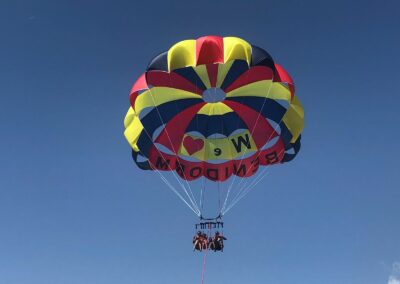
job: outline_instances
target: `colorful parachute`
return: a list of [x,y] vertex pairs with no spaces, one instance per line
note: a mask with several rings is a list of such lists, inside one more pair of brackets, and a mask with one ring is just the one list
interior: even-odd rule
[[299,151],[304,114],[300,101],[295,95],[294,84],[289,74],[279,65],[275,63],[270,55],[264,50],[236,37],[205,36],[195,40],[185,40],[177,43],[168,50],[155,57],[133,86],[130,95],[130,107],[125,119],[125,136],[132,148],[132,156],[140,170],[175,171],[182,180],[191,181],[201,177],[216,182],[222,182],[235,175],[241,178],[251,177],[263,166],[287,162],[293,159]]

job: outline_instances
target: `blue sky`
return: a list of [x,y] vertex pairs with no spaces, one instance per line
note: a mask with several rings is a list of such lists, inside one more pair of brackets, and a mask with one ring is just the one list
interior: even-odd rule
[[306,113],[306,124],[301,152],[293,162],[271,169],[269,176],[225,217],[226,251],[222,254],[209,254],[205,283],[298,283],[355,284],[398,283],[400,254],[400,182],[398,160],[399,118],[400,4],[395,0],[387,1],[207,1],[2,1],[0,9],[1,52],[0,77],[0,132],[0,284],[196,283],[200,281],[202,255],[190,251],[195,218],[153,173],[139,171],[131,161],[129,146],[123,138],[123,119],[129,104],[127,92],[153,56],[180,40],[212,34],[241,37],[268,50],[292,75]]

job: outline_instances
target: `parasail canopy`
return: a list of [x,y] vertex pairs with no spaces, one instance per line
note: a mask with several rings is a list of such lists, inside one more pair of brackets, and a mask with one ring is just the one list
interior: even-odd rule
[[197,39],[180,41],[171,47],[168,51],[161,53],[151,60],[146,70],[135,82],[130,93],[130,107],[125,118],[125,136],[132,149],[132,156],[137,166],[142,170],[175,171],[182,180],[190,181],[202,178],[215,182],[224,182],[232,176],[243,178],[252,177],[260,167],[289,162],[299,153],[301,134],[304,124],[304,112],[301,104],[295,93],[293,80],[283,67],[276,63],[265,50],[236,37],[205,36]]

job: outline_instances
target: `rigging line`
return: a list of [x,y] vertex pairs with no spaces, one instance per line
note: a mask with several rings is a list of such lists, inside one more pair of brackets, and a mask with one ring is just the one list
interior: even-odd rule
[[[232,198],[232,202],[233,202],[241,195],[247,186],[248,184],[249,186],[255,181],[253,180],[257,179],[267,171],[268,167],[270,167],[270,165],[265,165],[263,169],[258,171],[255,177],[251,179],[250,178],[242,178],[242,179],[239,183],[236,188],[238,188],[236,195]],[[261,152],[260,151],[257,155],[256,159],[260,156]],[[280,152],[279,156],[281,154]],[[251,180],[251,183],[250,181]]]
[[[184,173],[183,168],[182,171],[183,176],[184,174],[186,185],[187,183],[188,189],[198,210],[200,211],[200,210],[195,197],[193,193],[192,189]],[[168,76],[169,82],[170,82],[170,86],[173,87],[174,85],[172,81],[170,76]],[[177,107],[177,103],[175,99],[174,104],[174,105],[177,111],[179,111]],[[170,137],[166,131],[168,138],[171,144],[172,145]],[[197,81],[196,83],[196,88],[197,86]],[[175,149],[173,149],[174,151],[175,153]],[[162,121],[162,118],[161,119]]]
[[[271,83],[268,89],[267,94],[264,98],[263,103],[260,109],[261,110],[263,109],[266,101],[270,93],[271,88],[273,84],[273,79],[275,78],[271,78]],[[254,124],[250,133],[252,136],[253,134],[253,133],[260,117],[261,116],[261,112],[258,112],[257,118],[255,123]],[[235,180],[236,180],[237,175],[235,175],[230,186],[229,190],[231,190],[232,185],[233,185]],[[244,157],[244,156],[247,152],[248,148],[246,146],[243,155],[240,157]],[[241,164],[242,166],[243,160],[244,159],[240,160],[238,168],[240,169]],[[270,136],[266,143],[268,143],[270,139],[273,132],[270,135]],[[226,204],[225,202],[223,210],[225,208]]]
[[[232,202],[239,196],[242,190],[246,187],[249,182],[249,180],[247,179],[243,179],[239,182],[238,187],[238,188],[240,187],[238,194],[234,197]],[[271,138],[273,133],[276,131],[278,126],[280,127],[280,125],[283,119],[284,115],[283,115],[279,122],[275,125],[274,130],[269,137],[267,141],[268,144],[268,140],[269,142]],[[261,151],[259,151],[256,158],[257,160],[261,154]],[[278,157],[284,151],[284,147],[279,154]],[[267,170],[264,170],[260,172],[263,173]],[[244,180],[244,183],[242,187],[241,184],[243,183]],[[267,168],[269,165],[264,166]],[[250,168],[246,170],[248,171]]]
[[[267,165],[259,174],[250,184],[247,188],[242,187],[241,190],[241,197],[239,193],[233,200],[231,204],[228,209],[224,211],[225,213],[230,210],[233,206],[237,204],[239,200],[240,200],[245,196],[263,179],[267,176],[269,172],[266,172],[270,169],[269,168]],[[285,150],[284,147],[278,154],[279,157]]]
[[161,175],[161,171],[160,171],[156,168],[154,168],[157,173],[160,177],[163,182],[181,199],[189,208],[190,209],[198,216],[200,216],[200,214],[197,210],[196,212],[196,208],[195,208],[189,204],[185,198],[180,194],[174,186],[170,184],[170,183],[162,173]]
[[[224,210],[224,214],[230,210],[233,206],[237,204],[239,200],[240,200],[250,192],[250,190],[249,189],[258,184],[258,182],[262,180],[264,176],[268,174],[267,172],[265,175],[263,175],[261,174],[256,177],[247,188],[241,189],[240,193],[235,196],[232,200],[230,205]],[[262,172],[265,172],[266,169],[262,169],[265,170]]]
[[179,197],[197,216],[199,216],[199,212],[196,211],[187,201],[177,190],[174,186],[170,184],[170,183],[166,177],[162,175],[160,171],[156,169],[156,171],[160,176],[161,180]]
[[[188,192],[187,191],[186,187],[183,184],[179,179],[175,173],[175,171],[172,171],[173,175],[175,178],[177,180],[192,204],[196,210],[196,211],[200,211],[197,204],[195,200],[193,201]],[[166,125],[161,115],[157,106],[156,105],[153,94],[151,90],[153,88],[149,88],[150,94],[151,97],[155,108],[157,112],[160,119],[164,126],[164,129],[166,130],[165,125],[166,127]],[[167,131],[165,131],[167,137],[172,146],[173,146],[172,141]],[[185,178],[186,183],[190,190],[190,186],[187,180]],[[174,153],[176,153],[175,149],[173,148]],[[151,137],[152,140],[152,136],[148,136]],[[183,171],[182,172],[184,175]]]
[[[288,108],[283,115],[279,121],[280,122],[275,122],[276,124],[274,127],[274,129],[271,133],[266,143],[267,143],[270,141],[273,134],[274,133],[276,132],[278,125],[280,129],[281,132],[282,130],[280,126],[283,120],[283,119],[289,108],[288,106]],[[245,188],[248,182],[247,178],[244,184],[241,188],[241,189]],[[266,99],[269,95],[270,89],[269,90],[267,96],[264,100],[263,106],[262,106],[261,110],[263,109]],[[240,186],[243,182],[244,179],[242,179],[239,184],[238,186]],[[259,153],[257,155],[256,159],[260,156],[261,152],[260,150]],[[273,79],[272,80],[270,88],[274,84]],[[280,83],[278,83],[282,85],[284,84]],[[275,83],[277,83],[276,81]],[[246,149],[247,151],[247,148]]]
[[197,213],[182,196],[171,184],[170,185],[168,181],[157,169],[156,172],[160,175],[161,179],[176,195],[192,210],[196,215],[200,216],[198,211]]
[[206,189],[208,181],[209,180],[205,179],[205,184],[203,190],[203,200],[202,205],[203,203],[202,211],[203,211],[205,199]]
[[[171,170],[173,175],[174,177],[178,182],[183,190],[188,197],[194,208],[199,212],[201,210],[199,210],[196,202],[192,200],[192,199],[188,193],[186,188],[183,184],[179,179],[179,177],[177,177],[177,175],[174,170]],[[155,102],[153,94],[150,87],[149,91],[155,108],[157,112],[160,119],[164,126],[166,125],[159,111],[157,106],[155,106]],[[172,143],[170,137],[167,131],[166,130],[167,137],[172,146]],[[185,180],[189,187],[190,189],[190,186],[187,181],[186,178]],[[161,151],[158,151],[161,156],[162,156],[160,152]],[[175,153],[175,149],[173,149],[174,151]],[[150,135],[149,137],[151,137]],[[169,168],[171,169],[171,167]],[[193,194],[192,195],[193,197]]]
[[[232,180],[232,181],[227,190],[227,192],[223,207],[222,206],[221,213],[225,207],[227,202],[232,189],[232,186],[235,180],[236,176],[237,175],[235,175]],[[238,128],[240,120],[242,119],[237,115],[236,129]],[[248,78],[248,72],[246,75],[246,82]],[[249,68],[246,72],[249,70],[250,70],[250,65]],[[240,163],[239,166],[238,168],[240,168]],[[243,158],[243,155],[242,156]]]
[[[192,189],[188,181],[185,177],[185,181],[188,187],[188,189],[192,197],[194,202],[200,213],[201,214],[199,206],[195,197]],[[174,86],[173,81],[172,81],[170,76],[168,76],[168,79],[170,83],[171,88],[172,87]],[[198,130],[198,118],[196,114],[196,126]],[[176,99],[174,104],[176,109],[178,110],[177,105]],[[196,84],[196,88],[198,88],[197,83],[197,79],[195,83]],[[185,175],[183,171],[182,170],[182,174],[185,176]],[[202,97],[200,94],[199,97]],[[172,146],[172,143],[171,144]]]
[[[226,207],[228,199],[233,187],[233,185],[237,177],[236,173],[228,189],[228,193],[222,210],[223,212]],[[273,80],[273,77],[271,80],[271,83],[268,89],[267,94],[260,109],[261,110],[262,110],[265,104],[266,100],[269,95],[271,88]],[[259,119],[259,118],[261,114],[262,113],[258,112],[258,115],[255,123],[254,124],[250,133],[252,136]],[[241,157],[243,158],[247,152],[248,148],[246,147],[242,156],[241,154]],[[237,168],[240,168],[243,162],[243,159],[242,159],[241,159]],[[248,75],[247,76],[248,78]],[[268,144],[268,141],[267,142]]]
[[[265,172],[268,170],[268,167],[266,167],[263,170],[262,174],[260,174],[259,178],[255,183],[253,182],[246,188],[247,192],[237,200],[228,207],[224,212],[224,214],[229,211],[229,210],[233,208],[234,204],[235,205],[254,188],[255,188],[257,184],[258,184],[267,176],[269,172]],[[281,155],[284,150],[283,148],[278,155]]]
[[189,191],[195,203],[197,208],[201,215],[200,208],[195,197],[192,189],[188,183],[187,179],[186,181],[189,186]]
[[[200,211],[196,208],[192,206],[189,205],[186,200],[182,196],[178,195],[189,207],[192,211],[194,211],[197,216],[200,216]],[[164,179],[169,182],[164,176],[158,169],[154,167],[153,169],[157,170],[156,171],[160,176],[164,182],[165,183]],[[170,187],[174,192],[179,194],[177,190],[174,186],[170,185]],[[151,137],[145,127],[143,127],[143,129],[146,133],[146,134],[149,138]],[[161,157],[162,155],[159,149],[154,145],[154,147],[158,152]],[[174,172],[169,164],[170,163],[167,163],[169,170],[173,172],[171,173],[175,173]],[[173,174],[173,176],[177,179],[175,175]],[[181,183],[181,187],[183,186]],[[179,180],[178,181],[179,183]],[[183,188],[184,190],[184,187]]]
[[218,188],[219,194],[218,199],[219,197],[218,201],[219,205],[218,203],[219,209],[220,211],[221,207],[221,185],[219,181],[218,184]]
[[[262,177],[263,175],[267,170],[267,168],[262,168],[264,169],[260,170],[252,181],[248,186],[250,187],[251,186],[260,179],[261,175]],[[238,190],[242,191],[245,190],[247,187],[247,185],[245,185]]]
[[168,180],[158,169],[154,168],[157,173],[158,174],[159,174],[162,181],[178,196],[197,216],[200,216],[200,212],[195,208],[187,202],[187,201],[179,192]]
[[[222,189],[226,188],[225,187],[224,185],[221,190],[221,182],[218,181],[218,207],[219,213],[218,211],[218,216],[221,216],[222,211],[222,207],[221,198],[223,195],[221,195],[222,193]],[[221,119],[221,123],[220,128],[221,133],[224,133],[224,121],[225,120]],[[239,123],[239,121],[238,120],[237,123],[237,127]],[[215,91],[216,93],[216,89],[214,89]]]
[[237,203],[252,191],[252,189],[254,189],[258,183],[262,181],[263,179],[268,173],[264,174],[266,175],[261,176],[261,177],[253,186],[246,188],[246,189],[245,193],[240,196],[236,201],[232,202],[232,203],[224,212],[224,214],[231,210]]
[[[204,201],[205,191],[205,187],[207,180],[207,179],[204,175],[203,180],[203,187],[201,191],[201,197],[200,195],[201,201],[200,199],[201,209],[201,215],[203,212]],[[208,143],[205,143],[203,155],[203,164],[206,159],[207,147]],[[211,115],[212,108],[210,108],[208,113],[208,117],[212,116]],[[215,140],[217,139],[216,137],[217,133],[214,133],[214,138],[210,138]],[[207,121],[207,127],[208,129],[209,122],[209,118]],[[214,89],[214,97],[216,93],[216,92]],[[209,137],[205,137],[206,140]],[[212,137],[212,135],[208,136],[211,137]]]
[[[222,213],[227,204],[228,200],[233,188],[232,185],[236,176],[234,178],[233,174],[234,175],[233,173],[231,177],[230,177],[232,180],[231,184],[229,186],[225,186],[225,198],[223,204],[223,205],[220,211],[221,215],[222,217],[223,215],[223,213]],[[236,130],[239,126],[239,120],[240,118],[238,116],[236,128]],[[231,151],[231,156],[235,155],[232,152]]]
[[228,185],[226,184],[224,184],[223,188],[223,192],[222,196],[223,198],[223,202],[221,204],[220,212],[219,212],[221,216],[223,216],[222,209],[223,211],[223,207],[227,198],[228,198]]
[[[203,185],[201,189],[200,190],[200,198],[199,202],[200,206],[199,205],[200,216],[202,216],[203,206],[203,201],[204,203],[203,197],[205,185],[205,181],[203,178]],[[198,115],[195,115],[196,123],[196,130],[200,129],[199,128]],[[201,89],[198,86],[197,81],[196,79],[194,83],[195,83],[196,89]]]
[[[237,195],[233,198],[232,203],[240,194],[242,189],[244,189],[247,185],[249,181],[247,179],[243,179],[239,182],[238,187],[240,187],[244,180],[244,184],[240,189]],[[273,132],[271,132],[271,133],[266,143],[267,143],[271,140],[273,133],[275,133],[277,129],[278,125],[280,128],[280,125],[284,117],[284,114],[281,119],[279,121],[275,126]],[[261,111],[264,106],[266,99],[269,95],[270,89],[269,89],[267,97],[264,99],[263,105],[261,109]],[[260,156],[261,152],[260,150],[257,155],[256,159]],[[278,156],[283,152],[281,151]],[[274,82],[272,82],[271,87],[273,83]],[[288,110],[286,110],[285,115],[287,111]],[[246,170],[248,171],[250,168]],[[246,147],[245,152],[247,149]],[[226,212],[226,210],[223,211]],[[265,172],[264,170],[263,172]],[[259,114],[260,116],[260,113]],[[224,208],[225,210],[225,207]]]
[[[218,197],[218,208],[220,211],[220,202],[221,204],[220,200],[221,196],[219,195],[221,194],[220,189],[220,183],[217,179],[216,183],[217,181]],[[220,133],[223,133],[223,119],[221,119],[220,122],[220,130],[219,128]],[[218,141],[216,140],[219,139],[221,138],[217,138],[217,133],[214,133],[214,142]],[[214,99],[216,96],[216,88],[213,89],[214,93]],[[220,213],[219,211],[218,214]]]
[[217,184],[218,194],[218,215],[220,215],[221,203],[221,190],[220,183],[218,180]]
[[[217,138],[217,134],[219,134],[216,132],[207,137],[204,138],[208,139],[206,138],[210,137],[211,141],[215,142],[214,143],[220,138]],[[213,109],[211,106],[208,111],[207,127],[208,129],[209,123],[209,119],[212,115],[212,111]],[[204,154],[203,159],[203,164],[206,159],[207,147],[208,144],[210,143],[206,143],[205,146]],[[216,95],[216,90],[214,87],[213,91],[214,93],[214,98]],[[204,196],[205,194],[202,195],[203,199],[202,206],[204,205]],[[221,130],[223,126],[223,121],[221,119]],[[204,179],[205,183],[207,180],[207,179],[205,176]],[[219,182],[218,179],[216,182],[217,182],[219,186]],[[203,189],[205,193],[205,185]],[[203,207],[201,209],[203,212]]]
[[[222,208],[220,213],[222,213],[222,212],[225,207],[230,195],[232,188],[233,182],[234,184],[235,177],[232,177],[232,181],[230,185],[228,186],[224,186],[226,187],[226,191],[225,200],[224,200]],[[236,124],[236,128],[234,129],[238,129],[241,118],[237,115]],[[248,78],[248,74],[246,74],[246,81]],[[232,157],[233,155],[231,151]]]
[[200,190],[200,202],[199,200],[200,206],[200,215],[202,215],[203,207],[203,202],[204,202],[203,198],[204,198],[203,196],[205,187],[205,183],[206,179],[204,178],[203,177],[203,182],[202,186]]
[[[236,193],[231,199],[229,203],[225,208],[223,212],[225,213],[226,211],[227,206],[229,208],[232,203],[236,203],[234,202],[239,198],[240,198],[241,195],[244,194],[246,189],[244,188],[235,188],[236,192],[237,191]],[[252,184],[261,177],[259,176],[261,175],[257,175],[254,179],[252,179],[251,185]]]
[[223,216],[223,212],[229,197],[232,189],[233,188],[229,186],[227,189],[227,194],[225,195],[225,199],[222,207],[220,211],[220,214],[221,212]]

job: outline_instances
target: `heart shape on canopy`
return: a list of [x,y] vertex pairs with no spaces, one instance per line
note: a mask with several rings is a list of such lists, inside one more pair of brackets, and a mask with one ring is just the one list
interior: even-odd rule
[[186,136],[183,141],[183,145],[189,154],[190,155],[192,155],[197,152],[204,148],[204,142],[201,138],[195,139],[190,136]]

